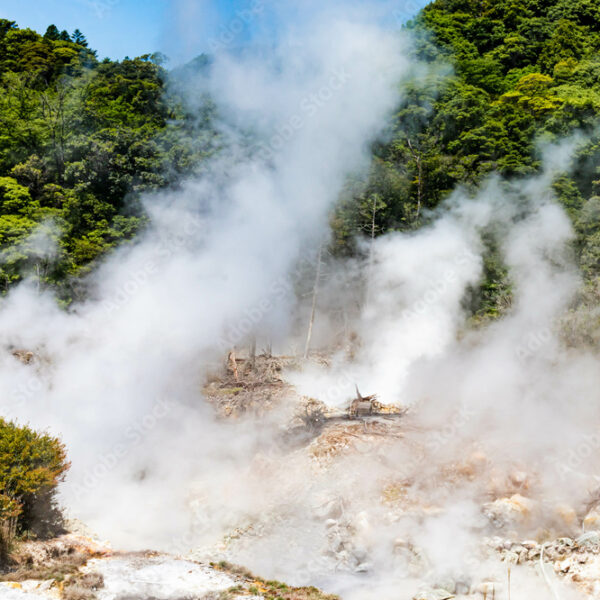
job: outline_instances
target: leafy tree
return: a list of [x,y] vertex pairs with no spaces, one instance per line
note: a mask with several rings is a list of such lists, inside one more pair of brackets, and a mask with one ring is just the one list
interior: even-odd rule
[[0,38],[4,38],[8,32],[14,29],[16,29],[17,25],[16,22],[5,19],[0,19]]
[[56,26],[56,25],[53,24],[49,26],[48,27],[44,35],[44,38],[49,40],[56,41],[60,40],[61,39],[60,32]]
[[57,486],[64,478],[69,466],[64,445],[57,439],[46,434],[38,433],[27,427],[21,427],[0,418],[0,547],[1,559],[5,559],[12,538],[17,532],[31,530],[43,535],[49,533],[49,529],[57,525],[57,513],[54,496]]
[[14,179],[10,177],[0,177],[0,215],[4,215],[14,213],[29,215],[34,211],[36,207],[32,200],[28,189],[20,184]]
[[75,29],[72,35],[71,34],[71,39],[75,44],[83,47],[87,47],[88,44],[86,39],[82,32],[78,29]]
[[[146,221],[139,200],[140,193],[170,185],[183,175],[191,173],[214,151],[216,137],[211,127],[215,107],[206,99],[202,100],[206,107],[198,113],[197,106],[187,108],[176,85],[167,88],[168,74],[163,67],[167,57],[151,54],[118,62],[107,59],[99,63],[80,30],[71,35],[51,24],[43,37],[31,30],[18,28],[13,21],[0,20],[0,202],[0,291],[4,292],[25,276],[37,278],[41,285],[59,286],[59,293],[69,294],[72,287],[70,279],[88,271],[97,259],[117,245],[131,239]],[[56,248],[51,259],[36,255],[29,240],[45,231]]]
[[[441,64],[451,64],[454,73],[444,78],[417,79],[403,84],[403,99],[386,143],[374,146],[373,168],[366,179],[347,187],[333,219],[334,247],[339,254],[355,251],[354,238],[364,226],[364,204],[372,194],[379,194],[386,208],[378,212],[378,230],[413,229],[427,222],[427,212],[416,211],[415,207],[434,208],[456,185],[475,186],[493,171],[508,177],[533,173],[539,166],[537,142],[584,130],[595,140],[579,152],[574,176],[561,178],[554,190],[572,218],[577,232],[576,253],[588,278],[600,278],[600,235],[593,219],[600,190],[600,149],[596,136],[600,108],[600,23],[598,2],[587,0],[434,0],[406,25],[415,40],[414,59],[426,62],[428,72],[439,73]],[[482,289],[474,291],[471,309],[494,315],[509,305],[510,288],[499,254],[490,240]]]

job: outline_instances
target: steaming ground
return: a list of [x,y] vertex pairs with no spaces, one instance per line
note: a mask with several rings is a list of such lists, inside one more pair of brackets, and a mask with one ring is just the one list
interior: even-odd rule
[[[572,234],[568,218],[552,199],[551,184],[578,144],[575,139],[546,149],[540,176],[512,183],[493,178],[475,193],[456,190],[424,230],[410,234],[391,233],[374,242],[372,269],[358,263],[335,265],[336,280],[323,282],[315,340],[339,339],[335,314],[345,314],[343,344],[325,346],[322,359],[277,366],[267,378],[243,371],[241,382],[219,373],[221,361],[232,348],[246,348],[254,336],[284,353],[301,344],[296,316],[307,312],[295,293],[300,264],[326,239],[328,215],[348,174],[369,167],[368,149],[398,102],[398,82],[412,70],[403,41],[365,19],[362,10],[344,16],[331,9],[283,28],[279,44],[269,53],[217,57],[212,75],[194,83],[194,89],[209,89],[221,108],[223,134],[231,148],[209,164],[205,177],[146,200],[152,226],[135,245],[115,252],[89,279],[90,299],[63,311],[52,296],[25,282],[1,302],[0,390],[3,414],[62,436],[73,464],[62,498],[70,513],[123,550],[147,548],[239,562],[263,574],[299,584],[318,584],[347,598],[418,598],[421,593],[507,595],[507,565],[514,563],[511,584],[514,597],[547,598],[553,585],[564,599],[599,593],[592,573],[600,538],[576,542],[584,520],[595,529],[599,414],[597,357],[561,342],[560,321],[581,284],[568,252]],[[500,248],[512,282],[513,303],[502,320],[477,327],[468,321],[468,301],[482,278],[486,242],[491,236]],[[383,414],[354,422],[342,418],[356,385],[383,403],[410,409],[404,416]],[[548,553],[574,560],[563,586],[530,565],[542,554],[539,542],[549,542]],[[229,400],[227,418],[208,401],[207,380],[215,372],[216,395]],[[306,422],[308,396],[328,419]],[[359,278],[369,293],[339,294]],[[243,414],[231,399],[242,394],[252,407]],[[32,360],[17,361],[14,351],[33,352]],[[552,541],[569,535],[571,546]],[[235,135],[242,124],[249,136]],[[246,137],[261,140],[248,148]]]
[[[397,102],[397,82],[407,70],[401,40],[369,23],[352,21],[329,14],[317,21],[297,22],[270,53],[259,52],[233,58],[223,54],[216,57],[213,76],[199,82],[218,102],[231,152],[224,152],[207,167],[207,177],[183,184],[180,190],[146,199],[152,222],[147,234],[134,246],[115,253],[88,281],[93,297],[64,313],[49,294],[39,294],[26,283],[4,300],[0,317],[4,348],[0,386],[8,415],[60,434],[69,448],[74,463],[64,498],[93,526],[110,532],[121,543],[166,543],[188,527],[188,484],[199,474],[213,473],[216,480],[230,467],[243,469],[254,448],[269,442],[251,427],[218,426],[201,400],[202,365],[219,359],[225,350],[243,342],[251,327],[282,341],[287,334],[290,309],[294,302],[288,276],[308,246],[319,241],[326,230],[328,214],[348,173],[368,166],[368,143],[377,135]],[[33,349],[39,357],[33,369],[13,364],[12,349]],[[261,144],[243,149],[232,132],[241,122]]]

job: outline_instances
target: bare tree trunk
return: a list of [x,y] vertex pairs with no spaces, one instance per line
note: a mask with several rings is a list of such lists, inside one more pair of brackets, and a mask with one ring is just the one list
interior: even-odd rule
[[423,185],[422,162],[421,153],[416,151],[413,147],[409,138],[408,141],[408,145],[414,160],[415,160],[417,167],[418,178],[417,183],[417,209],[415,219],[416,222],[419,219],[422,205],[423,193]]
[[373,197],[372,219],[371,228],[371,247],[375,238],[376,222],[377,200],[377,195],[374,194]]
[[266,347],[264,351],[267,358],[271,358],[272,356],[272,342],[269,338],[269,340]]
[[256,360],[256,338],[257,337],[253,336],[251,341],[250,350],[250,367],[253,372],[255,370]]
[[370,299],[370,283],[372,275],[374,262],[374,245],[376,229],[376,221],[377,203],[378,197],[375,193],[373,196],[373,201],[371,225],[371,238],[369,254],[369,262],[367,274],[367,286],[365,298],[365,305],[368,306]]
[[66,92],[64,88],[57,91],[55,100],[51,100],[49,95],[45,94],[41,95],[43,113],[45,118],[47,112],[47,118],[51,131],[52,144],[54,160],[59,183],[63,184],[65,163],[65,121],[64,108]]
[[417,203],[416,222],[420,218],[420,214],[422,206],[423,193],[423,189],[422,164],[421,157],[419,154],[418,157],[417,163],[418,169],[418,185],[417,192],[418,196]]
[[17,517],[9,517],[1,521],[0,522],[0,563],[4,563],[8,561],[16,533]]
[[313,291],[312,307],[304,353],[304,359],[308,358],[309,351],[314,323],[315,317],[320,278],[321,268],[322,247],[322,243],[319,248],[317,259],[317,266]]
[[229,354],[228,358],[229,364],[230,362],[232,373],[233,371],[234,378],[236,382],[239,381],[239,377],[237,367],[237,363],[235,353],[235,349],[232,349]]

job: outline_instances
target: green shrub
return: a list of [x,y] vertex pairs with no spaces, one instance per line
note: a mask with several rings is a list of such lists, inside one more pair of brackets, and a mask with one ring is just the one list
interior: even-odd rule
[[26,426],[22,427],[0,418],[0,560],[5,560],[9,551],[11,542],[17,533],[31,531],[37,535],[47,535],[53,532],[60,523],[60,514],[55,505],[55,493],[57,484],[62,480],[70,465],[67,460],[65,447],[59,440],[44,433],[38,433]]

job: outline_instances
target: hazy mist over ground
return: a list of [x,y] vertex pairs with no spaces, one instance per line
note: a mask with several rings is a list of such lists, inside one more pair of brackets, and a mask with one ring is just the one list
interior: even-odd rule
[[[328,240],[328,219],[348,175],[369,167],[370,149],[402,97],[401,79],[420,70],[407,59],[410,40],[380,25],[382,4],[311,3],[278,5],[271,26],[277,25],[277,44],[232,54],[226,43],[217,44],[210,73],[188,82],[190,95],[209,91],[218,106],[225,150],[210,162],[205,177],[183,182],[179,189],[148,195],[144,200],[152,224],[134,244],[115,251],[89,278],[90,299],[63,310],[52,295],[25,281],[0,304],[0,394],[6,401],[2,414],[61,436],[73,464],[61,496],[70,513],[119,548],[186,551],[214,547],[230,531],[260,522],[264,533],[238,553],[239,562],[294,583],[319,583],[357,598],[385,597],[387,587],[413,594],[420,582],[393,552],[401,538],[422,547],[425,578],[481,574],[487,564],[471,560],[477,538],[486,527],[478,501],[486,492],[476,480],[448,488],[425,483],[429,501],[444,510],[392,520],[377,503],[384,480],[435,477],[443,464],[481,453],[486,461],[504,465],[525,464],[537,473],[532,489],[544,491],[548,514],[556,502],[582,503],[588,490],[578,482],[589,475],[587,457],[576,453],[582,438],[594,440],[600,382],[595,356],[562,343],[558,323],[581,283],[568,248],[574,234],[568,217],[555,201],[551,183],[569,164],[580,138],[545,146],[540,174],[508,182],[494,175],[476,190],[456,189],[419,232],[385,234],[366,247],[367,260],[332,263],[330,270],[339,276],[323,282],[315,338],[323,340],[334,325],[329,315],[347,302],[348,328],[358,341],[352,354],[338,347],[328,368],[308,363],[303,371],[288,374],[300,393],[341,408],[353,397],[355,383],[366,393],[377,393],[381,403],[411,407],[413,431],[373,451],[319,470],[300,453],[281,448],[280,435],[290,415],[285,408],[261,419],[217,420],[201,394],[207,367],[223,361],[229,349],[247,346],[254,334],[287,351],[306,333],[295,328],[310,302],[294,295],[298,265]],[[488,239],[498,244],[512,283],[513,302],[505,318],[475,328],[469,321],[468,300],[482,279]],[[331,498],[341,498],[369,567],[368,574],[339,573],[320,557],[328,535],[325,522]],[[514,584],[530,598],[547,598],[548,594],[517,569]],[[361,305],[339,291],[342,282],[358,277],[366,290]],[[15,361],[13,349],[32,350],[38,358],[29,366]],[[48,253],[52,246],[42,232],[30,242]],[[189,44],[194,29],[187,25],[182,33]]]
[[[89,279],[94,297],[64,312],[49,294],[24,283],[3,301],[0,320],[5,350],[0,380],[3,396],[9,399],[7,415],[62,435],[74,463],[63,493],[66,504],[89,525],[119,544],[142,545],[167,544],[190,524],[185,510],[191,481],[206,470],[240,469],[260,434],[249,428],[216,425],[201,398],[202,362],[222,359],[223,342],[239,343],[235,332],[250,319],[252,328],[285,339],[293,302],[288,275],[304,252],[324,237],[329,212],[348,172],[368,166],[368,143],[375,138],[398,101],[398,81],[408,68],[401,39],[352,13],[344,18],[328,7],[324,14],[281,24],[281,42],[268,53],[233,58],[224,47],[216,56],[212,77],[204,83],[222,108],[224,134],[229,137],[241,122],[260,143],[248,159],[237,162],[237,139],[229,138],[230,150],[210,164],[206,178],[183,183],[180,190],[147,198],[146,205],[151,217],[151,228],[134,245],[115,252]],[[33,369],[14,364],[10,348],[31,348],[42,357]]]

